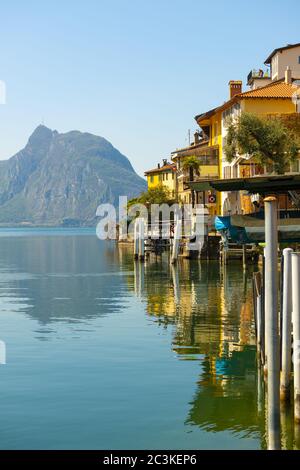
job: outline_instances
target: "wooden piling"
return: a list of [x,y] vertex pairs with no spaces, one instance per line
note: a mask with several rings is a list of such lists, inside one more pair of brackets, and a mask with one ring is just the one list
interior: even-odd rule
[[294,378],[294,418],[296,423],[300,423],[300,353],[300,306],[300,253],[291,253],[292,265],[292,309],[293,331],[293,356]]
[[265,316],[266,326],[265,330],[266,336],[267,365],[268,403],[268,448],[271,450],[280,448],[280,360],[279,337],[278,295],[278,275],[277,271],[278,257],[278,238],[277,215],[277,199],[271,196],[264,199],[265,211],[265,240],[266,244],[265,253]]
[[291,321],[292,311],[292,283],[291,260],[291,254],[293,250],[290,248],[283,249],[283,269],[282,292],[282,314],[281,329],[282,327],[281,338],[282,350],[280,386],[280,398],[284,401],[289,400],[290,396],[290,391],[291,359],[291,329],[292,325]]
[[139,257],[140,261],[144,261],[145,245],[145,239],[144,241],[145,235],[144,233],[145,229],[145,223],[143,218],[140,218],[139,225]]
[[134,259],[138,259],[139,251],[139,219],[136,219],[134,223]]

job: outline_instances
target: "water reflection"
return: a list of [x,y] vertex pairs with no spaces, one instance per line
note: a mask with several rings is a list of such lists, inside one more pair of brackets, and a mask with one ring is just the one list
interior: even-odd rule
[[[170,266],[167,256],[154,256],[142,263],[133,261],[131,246],[100,243],[95,236],[16,237],[13,241],[8,237],[2,237],[0,245],[0,314],[20,313],[34,322],[34,339],[43,346],[46,339],[53,340],[58,330],[66,339],[70,330],[78,333],[103,328],[102,342],[106,348],[100,349],[97,333],[82,343],[86,351],[92,339],[93,350],[84,360],[81,372],[88,361],[96,361],[93,367],[87,368],[87,389],[98,393],[104,393],[103,406],[108,410],[107,423],[111,421],[117,403],[122,403],[118,394],[111,403],[107,401],[112,393],[123,392],[117,377],[124,373],[123,387],[129,387],[126,377],[132,371],[135,389],[139,389],[142,382],[147,380],[143,374],[145,360],[150,368],[154,360],[159,361],[161,356],[151,359],[152,350],[144,349],[139,357],[144,342],[145,328],[143,324],[138,328],[139,317],[133,316],[126,327],[130,332],[128,343],[121,343],[124,331],[119,331],[117,322],[108,330],[94,320],[126,314],[133,300],[142,307],[136,311],[141,318],[146,316],[152,331],[163,328],[173,333],[167,347],[173,351],[172,361],[184,366],[195,365],[193,384],[182,421],[187,432],[219,433],[253,441],[253,446],[267,447],[265,435],[265,386],[257,367],[252,310],[251,271],[244,275],[240,265],[227,266],[225,273],[215,261],[208,264],[195,261],[181,260],[177,266]],[[282,448],[299,448],[300,431],[292,426],[291,412],[289,407],[281,412]],[[108,431],[115,435],[120,425],[118,409],[113,426],[103,430],[97,415],[94,429],[106,436]],[[69,367],[74,367],[74,349],[62,349],[69,359]],[[65,364],[59,357],[61,378],[59,383],[64,383]],[[158,390],[163,386],[166,369],[162,369]],[[6,400],[10,400],[11,392],[18,387],[8,387]],[[98,407],[101,401],[95,392],[94,408]],[[134,401],[150,399],[137,394]],[[124,443],[125,430],[120,438],[119,447]],[[36,377],[44,371],[41,364]],[[76,361],[82,361],[80,349]],[[120,412],[126,413],[128,402]],[[154,427],[153,436],[161,431]],[[164,416],[162,422],[169,420],[171,416]],[[119,361],[122,365],[119,370],[115,368]],[[55,362],[54,375],[58,371]],[[121,362],[125,353],[128,357]]]
[[[165,327],[170,324],[174,325],[172,347],[179,359],[198,361],[201,368],[200,376],[195,378],[197,385],[196,391],[190,403],[190,407],[185,424],[198,427],[208,432],[222,432],[227,431],[242,438],[258,439],[262,448],[267,449],[266,430],[267,428],[265,406],[266,399],[264,382],[257,364],[252,307],[251,272],[243,273],[239,265],[227,266],[226,271],[220,270],[217,263],[204,264],[182,260],[177,266],[170,266],[167,258],[158,257],[148,260],[144,264],[137,262],[135,266],[135,283],[139,283],[136,293],[146,301],[148,315],[152,317],[157,324]],[[282,430],[282,448],[287,449],[297,448],[299,437],[292,424],[291,408],[281,410]]]
[[[111,260],[115,255],[115,247],[108,243],[103,251],[100,246],[101,242],[94,236],[57,236],[37,237],[24,236],[14,238],[12,243],[11,238],[1,237],[0,252],[0,262],[1,284],[0,294],[1,300],[1,310],[7,311],[13,309],[17,299],[16,311],[24,311],[43,325],[47,325],[53,322],[66,322],[71,323],[80,322],[119,311],[123,308],[127,295],[122,278],[122,273]],[[44,329],[44,333],[52,331]]]
[[229,430],[243,437],[255,436],[264,441],[264,417],[261,406],[258,410],[258,392],[257,383],[262,383],[257,379],[256,362],[256,354],[251,299],[250,278],[241,278],[242,273],[238,267],[228,267],[225,279],[221,274],[217,263],[205,264],[183,260],[176,266],[170,266],[166,257],[148,259],[145,264],[137,262],[134,269],[136,293],[144,298],[148,314],[160,325],[166,326],[170,324],[174,325],[172,347],[180,360],[197,360],[201,366],[201,372],[197,381],[197,390],[190,404],[190,409],[185,423],[213,432]]

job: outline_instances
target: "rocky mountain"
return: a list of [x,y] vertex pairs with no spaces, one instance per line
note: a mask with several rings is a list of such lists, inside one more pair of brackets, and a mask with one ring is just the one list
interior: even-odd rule
[[99,204],[105,202],[118,203],[118,195],[127,195],[130,199],[146,189],[146,182],[136,174],[128,159],[112,146],[110,142],[101,137],[76,131],[61,134],[44,126],[38,126],[31,136],[25,148],[6,161],[0,161],[0,224],[69,225],[93,225],[96,220],[96,209]]

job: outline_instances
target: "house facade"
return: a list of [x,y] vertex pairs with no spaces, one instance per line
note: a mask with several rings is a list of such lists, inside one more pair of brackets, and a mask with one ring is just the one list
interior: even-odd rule
[[162,160],[162,164],[158,163],[157,167],[153,169],[148,170],[144,173],[147,179],[148,190],[155,188],[161,185],[165,187],[169,192],[171,198],[175,199],[177,195],[177,184],[176,169],[176,165],[167,161],[167,159]]
[[194,135],[194,141],[190,146],[176,150],[171,153],[171,159],[176,164],[177,174],[177,188],[178,200],[185,204],[203,204],[208,208],[210,215],[216,215],[218,211],[218,203],[216,194],[204,191],[193,194],[188,185],[191,179],[191,172],[185,168],[184,162],[191,158],[195,158],[199,163],[199,171],[197,175],[192,175],[192,179],[201,180],[219,178],[219,147],[211,136],[208,129],[202,128],[201,133],[196,132]]
[[274,81],[284,78],[285,72],[288,66],[291,69],[293,77],[296,79],[300,79],[300,43],[295,44],[289,44],[280,48],[275,49],[267,58],[264,64],[270,67],[270,76],[273,82]]

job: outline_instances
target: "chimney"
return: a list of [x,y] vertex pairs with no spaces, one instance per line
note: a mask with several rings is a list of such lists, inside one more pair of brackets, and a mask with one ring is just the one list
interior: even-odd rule
[[168,162],[167,163],[167,159],[163,159],[163,166],[166,166]]
[[287,66],[285,73],[285,83],[288,84],[292,84],[292,72],[289,66]]
[[194,143],[195,145],[199,143],[200,139],[199,133],[197,130],[194,134]]
[[241,93],[242,91],[242,81],[240,81],[230,80],[229,83],[230,99],[231,99],[236,95]]
[[160,169],[160,163],[158,163],[157,168]]

